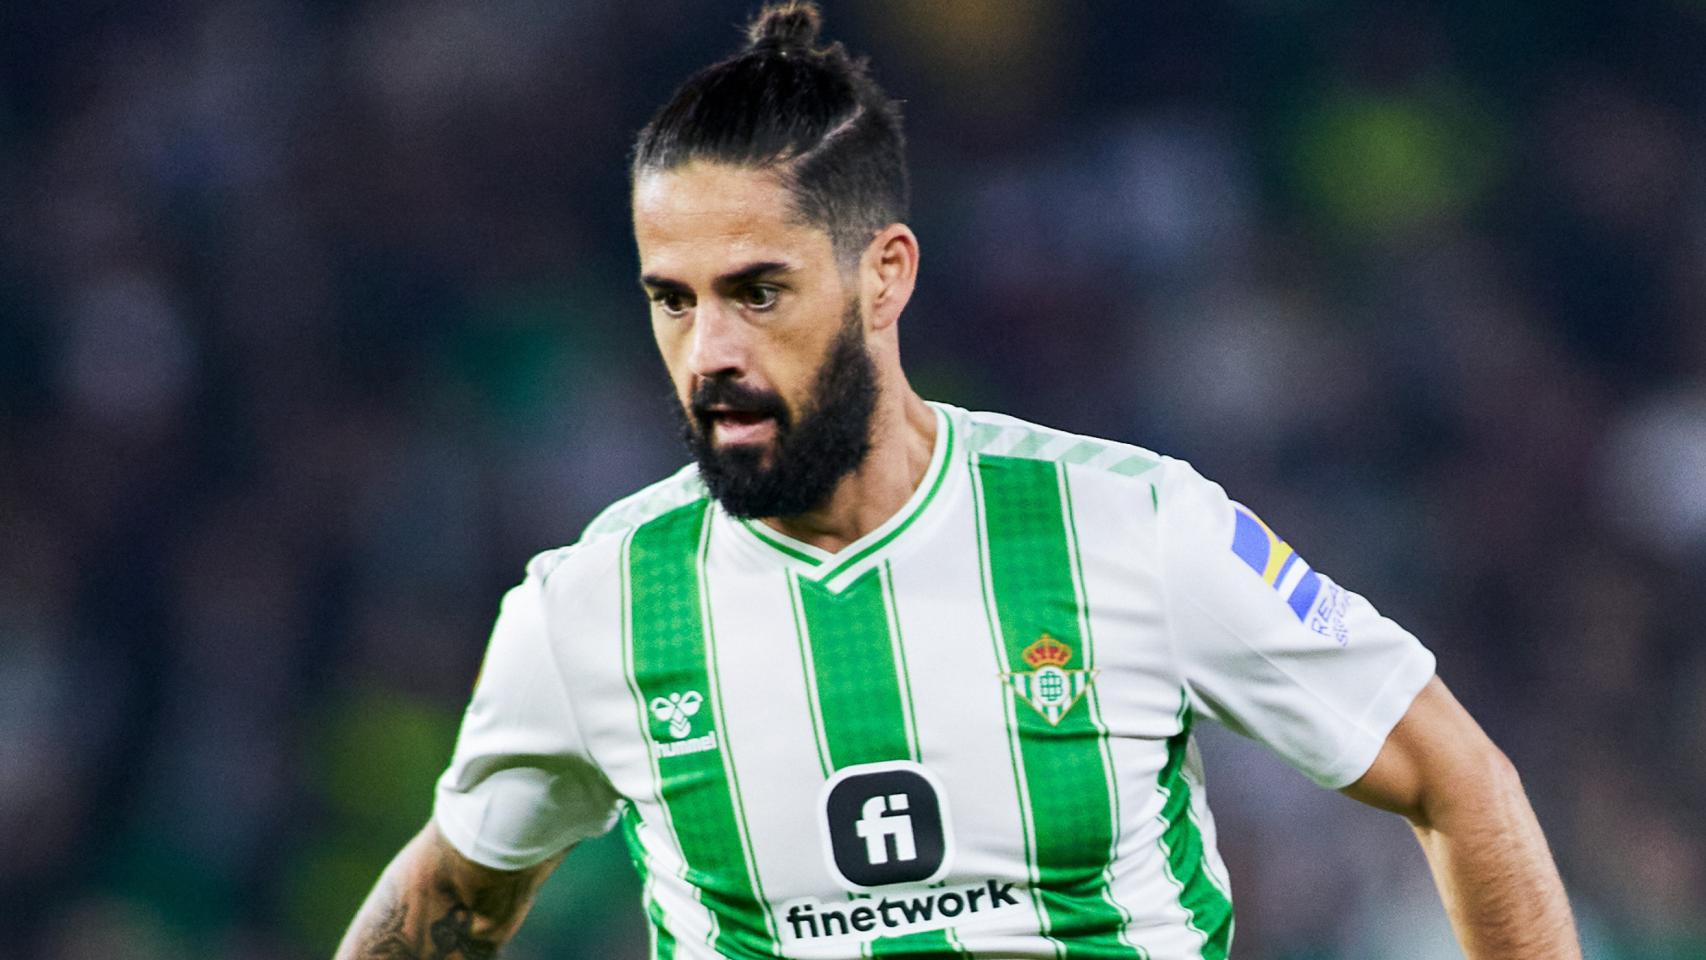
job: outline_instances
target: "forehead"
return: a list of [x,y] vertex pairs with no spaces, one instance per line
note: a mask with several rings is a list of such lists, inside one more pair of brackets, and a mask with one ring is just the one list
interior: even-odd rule
[[635,236],[644,270],[666,272],[757,260],[800,263],[834,256],[828,231],[799,220],[787,189],[772,172],[721,164],[694,162],[667,171],[643,173],[634,184],[633,206]]

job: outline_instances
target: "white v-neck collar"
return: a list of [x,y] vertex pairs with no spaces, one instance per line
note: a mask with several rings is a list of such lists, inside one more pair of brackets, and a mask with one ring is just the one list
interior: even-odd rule
[[835,591],[857,579],[865,569],[881,561],[891,548],[940,497],[958,451],[953,414],[942,405],[928,402],[937,418],[937,431],[930,462],[920,483],[902,507],[885,522],[838,551],[830,552],[782,533],[759,520],[737,519],[723,515],[743,538],[781,559],[802,577],[816,581]]

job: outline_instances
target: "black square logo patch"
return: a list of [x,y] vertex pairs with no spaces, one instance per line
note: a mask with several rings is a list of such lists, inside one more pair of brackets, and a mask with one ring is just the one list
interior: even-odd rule
[[827,862],[839,883],[852,891],[903,884],[927,884],[946,876],[951,858],[951,832],[945,795],[936,776],[923,766],[906,760],[853,766],[836,772],[823,787],[820,824]]

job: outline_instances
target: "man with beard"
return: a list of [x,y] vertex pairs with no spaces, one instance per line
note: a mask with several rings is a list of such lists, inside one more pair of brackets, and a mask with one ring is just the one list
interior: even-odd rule
[[[699,380],[687,410],[682,411],[682,433],[708,491],[725,511],[736,517],[799,517],[821,506],[843,477],[857,468],[871,449],[871,418],[878,396],[875,367],[866,348],[858,302],[852,302],[843,314],[841,327],[819,369],[803,418],[797,426],[781,396],[752,387],[723,370]],[[731,442],[719,446],[712,438],[719,420],[727,431],[735,421],[758,423],[768,419],[774,426],[775,438],[771,445]]]
[[431,822],[388,868],[346,937],[340,957],[488,957],[516,931],[538,886],[572,845],[619,822],[643,880],[656,957],[1066,957],[1224,960],[1230,948],[1233,910],[1190,731],[1203,716],[1261,740],[1319,783],[1409,818],[1422,842],[1467,955],[1500,960],[1579,957],[1563,889],[1514,770],[1433,674],[1434,659],[1411,635],[1309,565],[1252,513],[1183,463],[1133,447],[922,400],[900,365],[897,324],[918,276],[918,241],[906,225],[907,186],[898,108],[839,46],[818,47],[816,8],[794,1],[761,12],[746,50],[689,78],[640,135],[633,166],[632,218],[656,340],[676,391],[693,465],[605,510],[575,545],[540,555],[506,598]]

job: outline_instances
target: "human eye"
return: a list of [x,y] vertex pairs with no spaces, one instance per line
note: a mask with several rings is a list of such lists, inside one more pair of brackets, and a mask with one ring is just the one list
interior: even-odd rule
[[649,294],[649,298],[654,305],[671,317],[680,317],[686,315],[689,305],[687,298],[682,292],[675,290],[656,290]]
[[779,298],[780,288],[771,284],[751,284],[741,289],[739,299],[746,308],[757,311],[766,311],[775,306]]

